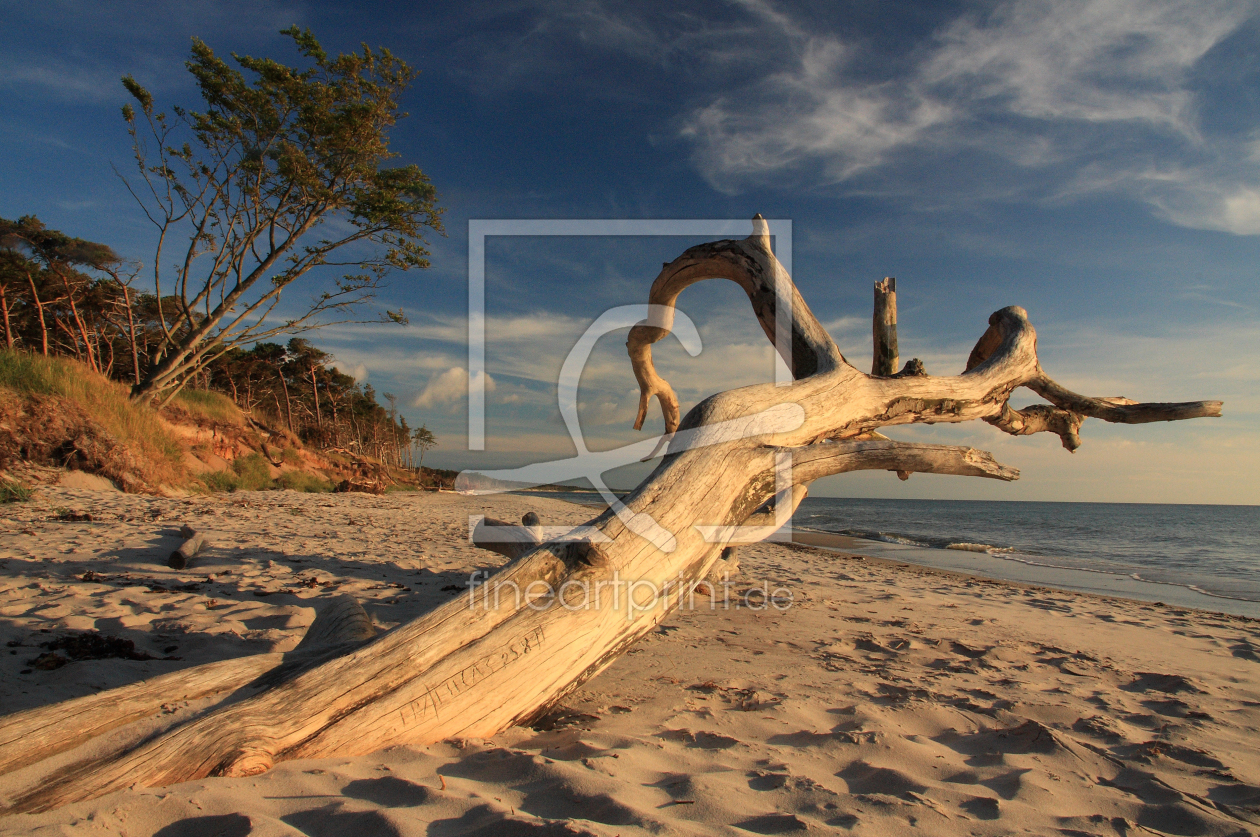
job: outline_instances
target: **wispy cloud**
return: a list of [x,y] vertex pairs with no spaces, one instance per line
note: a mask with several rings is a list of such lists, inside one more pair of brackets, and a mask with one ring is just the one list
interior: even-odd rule
[[1175,225],[1245,234],[1260,234],[1260,129],[1221,116],[1241,88],[1255,83],[1247,55],[1254,54],[1260,0],[1018,0],[980,5],[950,18],[938,8],[919,8],[919,17],[935,17],[934,26],[897,28],[896,10],[883,12],[898,38],[875,37],[872,26],[845,26],[846,14],[774,0],[734,0],[716,6],[695,0],[649,10],[593,0],[570,4],[527,3],[497,15],[515,25],[476,27],[451,48],[459,73],[477,78],[476,89],[549,88],[558,77],[596,97],[630,101],[665,96],[677,109],[673,123],[647,127],[658,138],[671,132],[691,147],[692,163],[715,189],[732,195],[753,188],[892,197],[921,209],[958,209],[996,201],[1065,202],[1097,194],[1122,195]]
[[57,57],[39,37],[16,41],[0,55],[0,86],[20,95],[68,102],[98,104],[116,102],[120,105],[129,99],[119,82],[121,76],[129,72],[158,95],[189,85],[189,78],[181,69],[195,35],[225,55],[234,49],[243,53],[242,42],[256,47],[261,43],[276,44],[279,29],[307,20],[304,5],[284,0],[261,7],[245,0],[227,0],[211,4],[154,4],[135,1],[103,4],[73,0],[51,0],[41,4],[7,4],[6,24],[20,32],[24,26],[46,37],[48,20],[57,20],[56,39],[73,42],[73,50],[59,50],[70,58]]
[[888,60],[895,70],[873,71],[861,45],[829,32],[812,30],[761,3],[747,3],[776,37],[792,44],[759,78],[739,89],[724,91],[688,114],[679,133],[694,144],[694,163],[715,187],[726,192],[773,184],[899,195],[922,201],[934,182],[948,185],[951,206],[1014,195],[1043,201],[1070,200],[1090,193],[1117,193],[1142,201],[1173,224],[1245,234],[1260,234],[1260,172],[1253,137],[1209,130],[1201,116],[1206,94],[1196,86],[1195,69],[1260,10],[1255,2],[1084,0],[1014,0],[989,13],[964,15],[940,29],[929,41]]

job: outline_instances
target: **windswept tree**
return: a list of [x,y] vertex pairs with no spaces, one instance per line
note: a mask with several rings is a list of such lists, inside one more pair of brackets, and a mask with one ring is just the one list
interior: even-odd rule
[[[204,113],[173,106],[170,115],[155,110],[153,96],[129,75],[122,82],[139,106],[122,108],[133,140],[139,179],[126,182],[158,233],[152,268],[155,296],[176,302],[169,318],[160,306],[161,341],[142,380],[132,390],[138,399],[173,390],[230,348],[356,318],[392,271],[428,267],[424,231],[442,231],[441,214],[430,179],[415,165],[389,166],[388,131],[402,115],[398,100],[416,73],[385,49],[329,56],[311,33],[294,27],[285,31],[310,66],[302,70],[270,60],[232,54],[236,69],[195,38],[188,66],[205,101]],[[283,290],[316,269],[348,271],[296,309],[278,309]],[[385,312],[380,319],[405,322],[402,312]]]
[[101,342],[101,324],[88,322],[105,307],[102,297],[110,295],[112,288],[82,270],[106,274],[118,281],[123,260],[107,245],[80,239],[49,228],[35,216],[24,216],[15,221],[0,218],[0,248],[5,254],[0,270],[4,273],[3,288],[0,292],[0,310],[3,314],[6,344],[13,348],[12,315],[9,300],[21,286],[20,279],[25,276],[24,300],[35,313],[34,322],[38,324],[41,354],[50,354],[50,340],[58,340],[55,328],[60,327],[70,352],[86,362],[95,371],[104,371],[98,354]]
[[425,452],[429,449],[436,447],[437,443],[436,437],[426,426],[422,426],[414,430],[412,437],[412,443],[415,448],[419,450],[420,454],[417,466],[418,469],[423,467],[423,457]]

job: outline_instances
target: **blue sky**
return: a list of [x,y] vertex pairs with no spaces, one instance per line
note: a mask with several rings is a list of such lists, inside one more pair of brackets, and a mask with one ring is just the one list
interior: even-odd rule
[[[96,4],[4,2],[0,42],[0,217],[34,213],[54,228],[109,244],[138,261],[152,260],[154,237],[111,167],[131,164],[119,76],[131,72],[161,105],[198,103],[184,64],[193,35],[216,50],[297,60],[279,30],[293,23],[312,29],[330,51],[384,45],[420,70],[392,147],[431,175],[446,209],[446,237],[433,236],[431,270],[396,277],[381,303],[408,311],[409,327],[339,326],[312,336],[349,370],[399,397],[412,424],[426,423],[442,442],[425,462],[448,467],[516,465],[573,452],[556,410],[556,376],[565,355],[585,328],[607,307],[642,302],[659,266],[695,242],[692,238],[498,237],[487,242],[487,451],[465,450],[468,221],[474,219],[784,218],[792,220],[794,277],[811,306],[859,368],[869,365],[871,282],[898,277],[902,357],[923,357],[930,373],[957,373],[992,310],[1014,303],[1029,309],[1047,372],[1078,392],[1153,400],[1223,399],[1224,419],[1120,428],[1087,421],[1082,448],[1070,456],[1049,436],[1012,439],[983,424],[898,429],[895,436],[984,447],[1025,474],[1015,485],[918,475],[904,484],[888,473],[853,475],[818,482],[814,493],[847,496],[1260,503],[1260,324],[1260,4],[1196,2],[808,3],[747,2],[450,4],[445,8],[363,3]],[[679,305],[699,326],[705,351],[692,359],[672,339],[660,345],[659,361],[687,407],[712,391],[773,378],[772,354],[735,285],[712,282],[688,290]],[[582,379],[580,415],[591,447],[614,447],[642,438],[630,428],[637,398],[620,333],[602,338]],[[640,472],[631,469],[611,481],[631,485]]]

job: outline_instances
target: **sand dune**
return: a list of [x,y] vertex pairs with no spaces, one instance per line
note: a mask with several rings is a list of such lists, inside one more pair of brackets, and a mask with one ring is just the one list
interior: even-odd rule
[[[743,577],[730,587],[731,605],[683,610],[533,728],[514,728],[492,739],[388,750],[368,757],[288,762],[261,776],[126,791],[43,814],[0,818],[1,834],[321,835],[786,834],[810,831],[861,834],[1260,834],[1260,621],[1014,585],[865,559],[800,545],[762,544],[742,551]],[[578,524],[585,510],[544,498],[398,494],[379,497],[275,492],[188,499],[158,499],[61,487],[44,489],[36,503],[3,507],[0,557],[0,706],[9,713],[222,658],[293,649],[323,600],[348,592],[386,629],[466,590],[468,575],[501,559],[466,545],[469,513],[511,519],[533,509],[548,523]],[[214,547],[181,572],[164,565],[185,522],[212,532]],[[791,592],[789,608],[743,606],[743,592],[763,581]],[[67,632],[94,630],[120,640],[108,648],[66,642]],[[109,652],[125,658],[53,660]]]

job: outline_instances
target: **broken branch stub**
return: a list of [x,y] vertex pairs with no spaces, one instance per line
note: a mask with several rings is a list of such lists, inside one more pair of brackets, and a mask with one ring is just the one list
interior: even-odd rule
[[880,377],[890,377],[897,373],[899,354],[897,331],[896,281],[894,277],[888,277],[874,284],[873,349],[872,375]]

